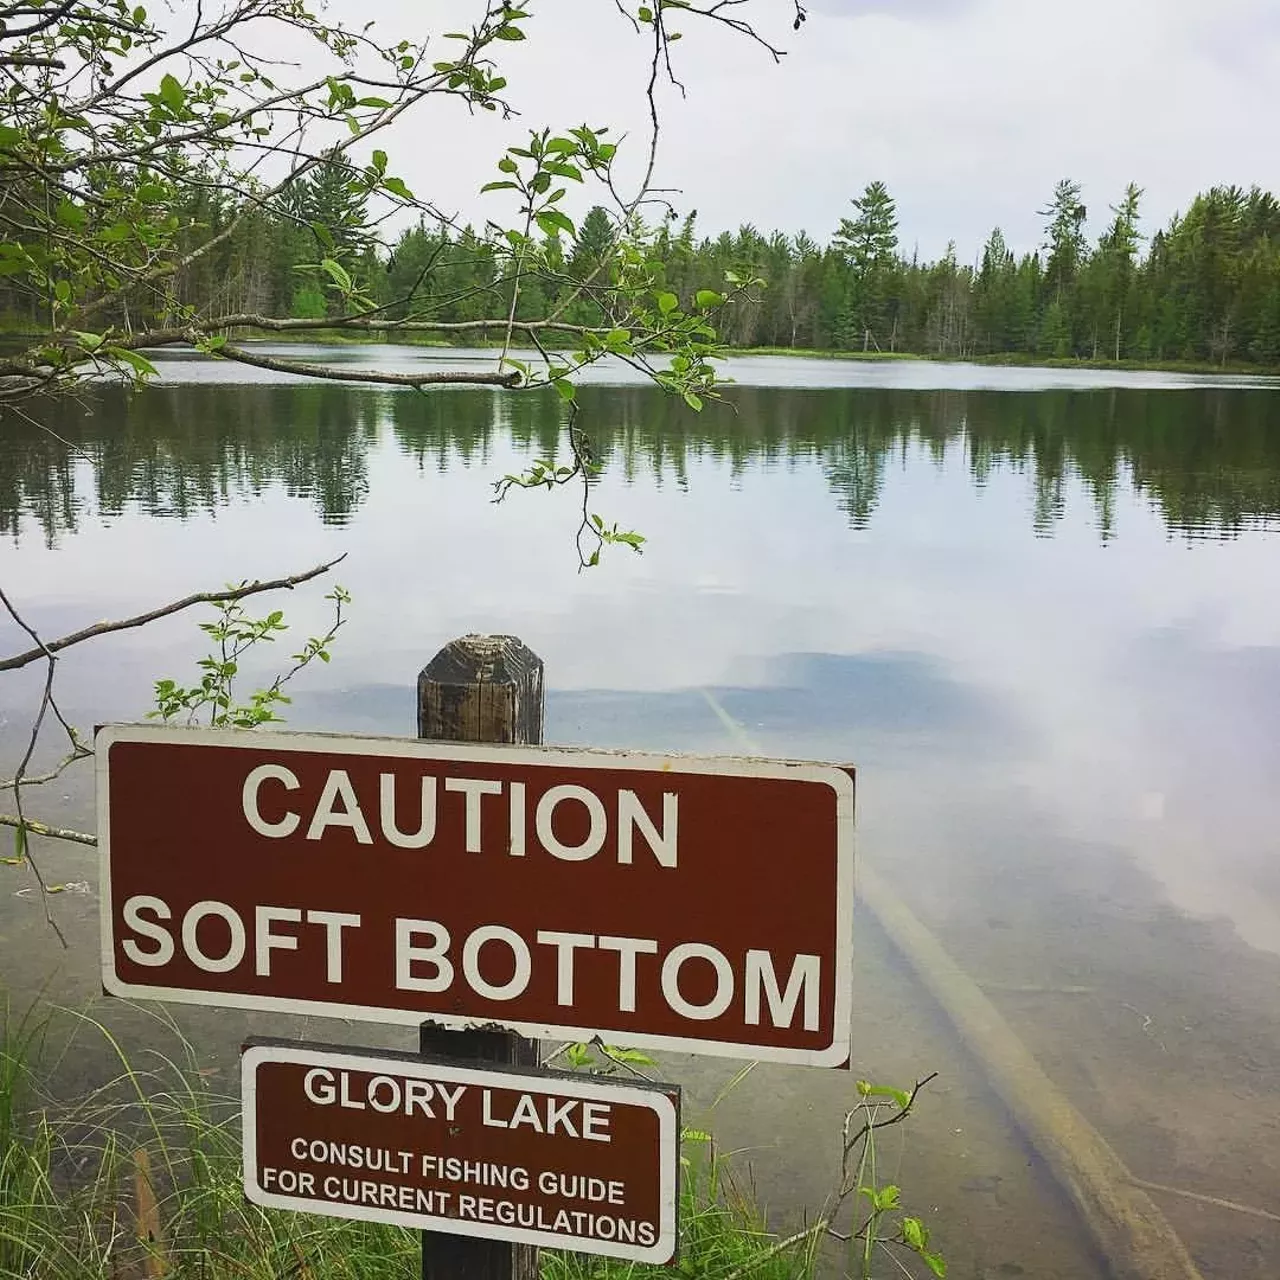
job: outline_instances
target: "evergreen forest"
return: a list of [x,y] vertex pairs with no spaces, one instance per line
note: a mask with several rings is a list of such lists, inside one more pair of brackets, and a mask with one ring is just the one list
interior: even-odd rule
[[[1143,231],[1141,190],[1131,183],[1108,212],[1096,242],[1085,236],[1087,210],[1079,184],[1063,179],[1042,207],[1043,240],[1037,251],[1015,254],[997,226],[971,260],[962,260],[954,244],[935,262],[904,253],[894,199],[882,182],[869,183],[824,244],[805,233],[763,232],[750,224],[711,237],[700,234],[695,213],[628,228],[665,284],[683,303],[732,279],[756,283],[714,318],[721,341],[734,348],[771,348],[1023,360],[1086,360],[1280,366],[1280,203],[1267,191],[1222,185],[1200,193],[1161,230]],[[190,183],[174,216],[194,245],[212,239],[215,247],[184,267],[175,289],[179,304],[205,314],[249,314],[321,322],[342,304],[319,270],[321,261],[339,262],[393,331],[396,321],[454,323],[506,316],[511,288],[494,230],[420,222],[387,239],[376,234],[365,207],[367,189],[341,161],[325,164],[291,190],[285,208],[242,208],[215,183]],[[545,235],[540,247],[541,269],[521,282],[516,320],[556,313],[566,322],[595,326],[609,320],[591,286],[619,234],[610,215],[597,206],[582,217],[574,235]],[[39,301],[0,278],[0,316],[11,330],[40,325]],[[165,318],[138,313],[113,316],[115,323],[136,332]]]

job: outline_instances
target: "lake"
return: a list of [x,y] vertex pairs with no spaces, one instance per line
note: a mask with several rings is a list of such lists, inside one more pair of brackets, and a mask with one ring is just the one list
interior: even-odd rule
[[[725,400],[696,415],[617,369],[595,370],[580,394],[582,421],[604,466],[589,507],[647,536],[643,555],[612,547],[597,570],[577,571],[575,494],[516,493],[495,505],[492,481],[536,457],[565,456],[557,397],[449,389],[425,395],[284,379],[222,362],[164,358],[160,385],[33,410],[57,435],[9,419],[0,445],[0,585],[46,638],[232,580],[292,573],[345,551],[335,576],[355,597],[331,664],[299,676],[286,727],[412,735],[416,672],[448,640],[467,631],[516,633],[547,662],[549,742],[834,760],[859,766],[858,856],[933,933],[1138,1179],[1208,1198],[1150,1191],[1208,1278],[1274,1277],[1280,1252],[1280,554],[1280,387],[1258,379],[758,358],[729,361]],[[956,1276],[1076,1279],[1107,1274],[1072,1209],[993,1092],[989,1078],[864,905],[855,923],[855,1073],[899,1086],[938,1070],[911,1121],[883,1141],[882,1172],[928,1220]],[[709,1123],[784,1227],[820,1205],[838,1170],[839,1126],[854,1079],[842,1071],[758,1066],[717,1102],[733,1064],[671,1058],[692,1119]],[[0,867],[0,976],[15,1008],[44,992],[79,1008],[97,994],[97,868],[92,850],[62,845],[41,850],[69,951],[51,937],[24,871]],[[194,679],[201,618],[190,613],[70,651],[59,665],[60,707],[81,726],[144,715],[157,677]],[[180,1011],[177,1018],[230,1088],[238,1039],[268,1021]],[[5,777],[21,753],[43,671],[5,675],[0,727]],[[370,368],[494,357],[403,348],[288,346],[287,353]],[[92,827],[92,778],[78,765],[49,788],[39,817]],[[299,1035],[406,1047],[403,1035],[311,1019],[289,1023]],[[298,639],[325,627],[323,587],[279,599]],[[92,1007],[136,1045],[161,1034],[149,1014],[98,999]],[[73,1085],[109,1070],[88,1052],[59,1067]],[[0,625],[0,655],[26,646],[8,622]]]

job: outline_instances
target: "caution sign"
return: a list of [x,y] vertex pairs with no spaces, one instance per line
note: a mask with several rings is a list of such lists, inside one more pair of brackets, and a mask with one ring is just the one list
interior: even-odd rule
[[586,1040],[822,1066],[840,1066],[848,1060],[852,974],[854,780],[851,770],[821,764],[148,726],[108,726],[97,737],[104,988],[120,996],[453,1028],[499,1026],[531,1038]]
[[672,1261],[676,1252],[679,1094],[675,1086],[647,1086],[545,1072],[434,1064],[420,1058],[273,1041],[247,1043],[242,1056],[244,1187],[248,1200],[260,1205],[661,1264]]

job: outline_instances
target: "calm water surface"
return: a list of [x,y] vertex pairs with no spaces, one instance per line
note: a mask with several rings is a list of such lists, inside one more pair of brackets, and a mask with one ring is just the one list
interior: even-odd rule
[[[643,557],[613,550],[599,572],[577,573],[571,495],[524,494],[492,505],[492,479],[559,448],[560,408],[554,398],[456,390],[429,395],[275,381],[240,366],[166,359],[162,386],[44,412],[63,440],[11,422],[0,442],[0,583],[46,637],[230,579],[286,573],[346,551],[338,577],[356,598],[332,664],[300,680],[290,727],[412,734],[415,673],[443,642],[466,631],[516,632],[547,661],[549,741],[607,746],[773,754],[852,761],[859,766],[859,847],[997,1004],[1049,1074],[1141,1178],[1280,1214],[1280,398],[1275,387],[1243,379],[757,359],[734,362],[726,404],[696,415],[607,369],[581,394],[585,423],[607,465],[591,507],[650,536]],[[857,920],[856,1071],[899,1082],[940,1070],[918,1118],[886,1150],[911,1202],[934,1219],[954,1276],[1090,1277],[1105,1274],[1071,1212],[926,994],[867,914]],[[760,1067],[715,1107],[712,1124],[728,1146],[750,1148],[758,1189],[784,1225],[818,1204],[832,1183],[847,1074]],[[45,988],[78,1003],[96,991],[97,873],[90,851],[57,847],[44,853],[72,950],[61,954],[20,871],[0,883],[0,978],[18,1004]],[[60,677],[63,708],[81,723],[142,716],[157,676],[190,676],[200,647],[192,616],[69,652]],[[1272,1277],[1280,1271],[1280,1231],[1272,1219],[1154,1192],[1208,1278]],[[5,677],[0,735],[6,765],[19,753],[38,672]],[[678,1060],[667,1065],[705,1115],[729,1073],[723,1064]],[[438,357],[408,348],[288,349],[298,355],[386,368]],[[72,825],[91,823],[91,779],[71,774],[46,801],[46,815]],[[222,1015],[183,1020],[218,1062],[249,1028]],[[319,590],[282,601],[299,634],[324,624]],[[368,1033],[315,1020],[302,1033],[360,1042]],[[140,1037],[145,1024],[113,1006],[105,1010]],[[22,645],[13,627],[0,627],[0,653]]]

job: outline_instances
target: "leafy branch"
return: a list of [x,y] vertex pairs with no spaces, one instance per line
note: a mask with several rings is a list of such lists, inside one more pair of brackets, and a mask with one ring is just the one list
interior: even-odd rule
[[[345,555],[298,574],[266,581],[243,582],[220,591],[196,593],[151,610],[118,620],[100,622],[46,643],[0,587],[0,603],[16,625],[30,637],[35,647],[0,661],[0,671],[18,669],[43,659],[46,664],[45,679],[24,753],[13,776],[0,783],[0,790],[12,790],[15,813],[0,812],[0,825],[14,829],[14,855],[0,859],[0,865],[27,866],[37,881],[46,920],[65,947],[66,941],[51,913],[48,898],[55,889],[48,885],[37,860],[32,856],[30,836],[38,836],[91,846],[98,844],[95,835],[34,818],[25,809],[24,790],[56,779],[72,764],[94,754],[74,726],[68,722],[57,704],[54,689],[59,652],[104,635],[141,626],[204,602],[222,606],[220,623],[201,625],[218,642],[221,663],[209,688],[217,712],[240,717],[222,723],[259,723],[278,718],[274,705],[289,702],[282,687],[313,660],[329,661],[329,648],[344,620],[341,610],[351,597],[339,586],[327,598],[334,602],[335,618],[325,635],[308,640],[294,659],[294,665],[265,688],[252,694],[248,703],[238,708],[229,702],[230,683],[236,674],[235,659],[250,644],[284,628],[281,616],[274,611],[264,623],[246,619],[240,601],[271,590],[292,589],[332,569]],[[27,775],[47,719],[56,720],[71,748],[54,768],[41,775]],[[215,705],[224,694],[228,695],[227,707]]]
[[308,639],[301,650],[291,656],[294,664],[262,688],[252,691],[247,702],[235,701],[234,686],[243,655],[257,644],[274,641],[277,635],[289,629],[281,610],[274,610],[263,618],[252,619],[238,600],[223,601],[216,621],[198,624],[218,649],[197,662],[203,673],[199,684],[186,689],[170,679],[161,679],[155,684],[156,707],[147,716],[169,722],[185,712],[187,724],[194,724],[206,708],[210,727],[252,728],[283,719],[274,707],[291,702],[283,687],[316,659],[328,664],[332,644],[346,620],[342,611],[352,598],[339,584],[324,598],[333,603],[333,620],[324,635]]

